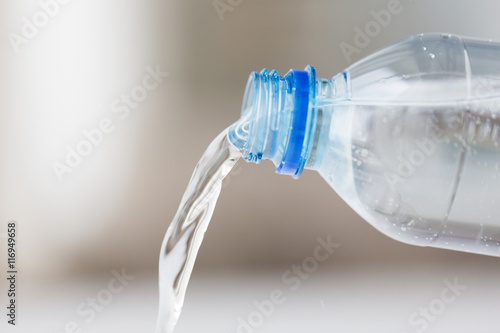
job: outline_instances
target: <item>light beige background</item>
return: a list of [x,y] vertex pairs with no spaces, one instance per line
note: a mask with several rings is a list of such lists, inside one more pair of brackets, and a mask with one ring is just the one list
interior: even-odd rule
[[[373,18],[369,11],[386,9],[389,1],[280,1],[244,0],[220,20],[212,1],[91,0],[70,2],[16,54],[5,37],[1,39],[0,184],[0,220],[2,233],[8,220],[19,221],[20,320],[24,327],[8,328],[26,333],[31,324],[43,325],[43,332],[61,332],[67,320],[81,320],[73,311],[89,295],[93,295],[109,280],[111,270],[124,268],[137,277],[129,292],[119,296],[85,331],[94,332],[124,329],[152,331],[157,303],[155,292],[158,255],[164,232],[173,217],[194,166],[209,142],[223,129],[238,119],[246,80],[251,71],[269,68],[285,74],[289,69],[315,65],[318,77],[330,77],[349,65],[338,46],[342,41],[353,45],[354,27],[364,28]],[[439,295],[444,279],[469,281],[470,298],[451,305],[427,331],[456,330],[481,322],[485,332],[493,332],[496,320],[490,311],[499,309],[498,268],[499,259],[404,245],[385,237],[356,215],[315,172],[305,172],[299,181],[275,174],[271,163],[251,165],[241,161],[227,180],[196,264],[193,290],[179,331],[192,332],[196,324],[210,331],[235,331],[237,315],[249,313],[253,298],[262,298],[280,282],[280,274],[312,253],[318,236],[330,235],[342,248],[324,265],[319,283],[310,282],[311,293],[301,290],[305,301],[278,317],[271,318],[275,324],[260,327],[260,332],[301,329],[380,332],[416,331],[406,320],[409,314]],[[353,59],[359,59],[380,48],[412,34],[433,31],[500,40],[499,2],[493,1],[463,1],[401,0],[402,11]],[[80,131],[94,129],[102,118],[111,118],[116,126],[81,164],[59,182],[50,165],[54,161],[63,162],[68,145],[74,148],[83,137]],[[112,102],[141,82],[148,66],[159,66],[170,74],[124,121],[110,111]],[[2,34],[19,33],[23,20],[41,9],[37,1],[8,1],[1,3]],[[315,312],[321,294],[327,290],[350,290],[332,311],[322,307],[318,326],[308,326],[308,310]],[[209,293],[233,287],[226,298]],[[263,283],[259,271],[273,277]],[[219,270],[229,283],[221,286]],[[302,315],[304,326],[292,324]],[[258,295],[245,299],[247,291],[252,290]],[[360,316],[367,318],[366,327],[359,323]],[[232,304],[240,304],[243,310],[234,310]],[[4,243],[0,257],[4,265]],[[212,304],[218,315],[208,310]],[[333,308],[336,295],[329,302]]]

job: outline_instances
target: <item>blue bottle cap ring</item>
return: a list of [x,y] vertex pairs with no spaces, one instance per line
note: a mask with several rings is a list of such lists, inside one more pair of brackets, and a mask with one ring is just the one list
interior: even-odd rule
[[305,138],[309,103],[309,75],[307,71],[296,70],[292,69],[289,73],[290,86],[293,91],[294,101],[294,108],[292,114],[292,126],[290,127],[287,148],[280,165],[276,170],[277,173],[282,174],[295,175],[301,172],[299,167]]

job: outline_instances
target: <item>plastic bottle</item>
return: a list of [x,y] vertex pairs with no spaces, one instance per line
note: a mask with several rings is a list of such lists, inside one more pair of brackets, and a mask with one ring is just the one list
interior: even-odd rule
[[229,138],[232,144],[243,150],[245,161],[258,163],[263,159],[275,163],[277,173],[299,177],[304,169],[316,170],[341,197],[362,217],[381,232],[397,240],[414,245],[437,247],[496,256],[500,255],[500,44],[445,34],[421,34],[406,39],[371,55],[330,79],[316,78],[314,67],[308,66],[305,71],[291,70],[284,77],[265,69],[251,74],[246,87],[241,117],[229,130]]

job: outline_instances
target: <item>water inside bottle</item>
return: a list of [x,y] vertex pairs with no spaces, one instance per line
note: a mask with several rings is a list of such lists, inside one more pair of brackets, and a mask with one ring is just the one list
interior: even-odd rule
[[[331,141],[322,163],[326,167],[319,167],[320,174],[361,216],[387,235],[409,244],[438,247],[496,256],[500,255],[500,225],[498,218],[500,211],[497,201],[500,194],[500,98],[478,99],[427,103],[423,102],[392,102],[348,101],[344,103],[333,103],[335,112],[324,113],[323,118],[332,117],[324,131]],[[349,131],[341,130],[350,125]],[[323,107],[328,109],[328,104],[324,103]]]
[[[439,247],[498,256],[500,252],[500,225],[498,221],[499,207],[496,201],[500,192],[500,98],[470,98],[463,100],[435,101],[429,92],[419,101],[359,101],[318,98],[315,105],[318,112],[318,140],[328,142],[319,165],[315,167],[327,182],[363,217],[387,235],[410,244]],[[172,223],[165,236],[160,257],[160,302],[156,333],[171,333],[179,317],[192,269],[222,186],[222,182],[234,166],[242,153],[230,143],[225,130],[210,144],[197,165]],[[436,96],[439,96],[439,85],[435,85]],[[449,83],[440,85],[450,90]]]
[[159,309],[156,333],[171,333],[179,317],[183,304],[187,287],[198,251],[211,218],[222,187],[222,182],[232,169],[242,153],[230,143],[227,137],[227,129],[213,140],[200,159],[193,173],[176,214],[164,237],[160,255],[159,274]]

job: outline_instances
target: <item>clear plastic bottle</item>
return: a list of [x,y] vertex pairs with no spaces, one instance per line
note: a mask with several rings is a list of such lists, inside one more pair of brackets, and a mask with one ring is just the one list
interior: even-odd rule
[[252,73],[247,84],[241,118],[229,129],[229,138],[233,145],[243,150],[243,156],[247,161],[259,163],[261,159],[274,161],[278,173],[299,177],[304,168],[318,171],[336,192],[362,217],[380,231],[396,240],[415,245],[437,247],[496,256],[500,255],[500,44],[450,35],[433,33],[413,36],[375,53],[330,79],[316,78],[314,67],[308,66],[305,71],[292,70],[284,77],[266,70]]

